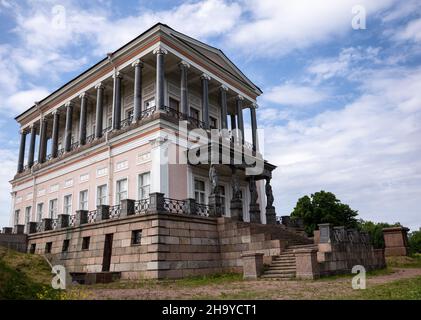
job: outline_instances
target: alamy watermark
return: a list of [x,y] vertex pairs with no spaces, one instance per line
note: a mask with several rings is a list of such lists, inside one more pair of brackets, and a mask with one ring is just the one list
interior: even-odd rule
[[352,288],[355,290],[362,290],[366,289],[366,270],[364,266],[360,265],[357,265],[352,268],[352,273],[357,275],[353,277],[352,282]]
[[356,5],[352,7],[352,14],[354,15],[351,22],[351,25],[354,30],[365,30],[366,28],[366,16],[367,16],[365,7],[361,5]]

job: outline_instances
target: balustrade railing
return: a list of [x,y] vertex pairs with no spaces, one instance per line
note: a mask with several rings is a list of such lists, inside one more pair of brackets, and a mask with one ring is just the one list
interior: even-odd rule
[[150,203],[149,199],[143,199],[135,202],[135,214],[139,214],[146,213],[149,208],[149,203]]
[[109,218],[111,219],[115,219],[120,217],[120,212],[121,210],[120,205],[116,205],[114,206],[110,206],[109,211]]
[[88,214],[88,223],[94,223],[96,221],[97,215],[97,210],[91,210],[93,211],[89,211]]
[[204,204],[202,204],[196,203],[196,214],[200,216],[209,216],[210,212],[210,209],[208,205]]
[[59,228],[58,221],[58,219],[52,219],[51,224],[52,231],[53,230],[55,230]]
[[71,215],[69,218],[69,225],[70,227],[74,227],[76,222],[76,215]]
[[130,126],[131,123],[132,125],[133,117],[134,116],[131,116],[127,118],[122,120],[120,123],[120,128],[124,128],[125,127]]
[[95,136],[93,133],[91,136],[90,134],[87,138],[86,136],[86,140],[85,142],[86,144],[90,144],[95,140]]
[[167,212],[171,213],[182,214],[187,211],[185,209],[186,207],[186,202],[183,200],[179,200],[168,198],[164,198],[164,208]]

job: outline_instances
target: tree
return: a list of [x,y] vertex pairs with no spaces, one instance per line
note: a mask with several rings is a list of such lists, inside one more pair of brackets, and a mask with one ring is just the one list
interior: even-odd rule
[[299,199],[291,215],[292,218],[302,218],[303,220],[306,232],[311,235],[319,223],[330,223],[336,226],[344,226],[347,228],[356,228],[358,224],[356,217],[358,215],[358,211],[352,210],[347,204],[343,204],[332,192],[326,192],[322,190],[313,194],[309,197],[307,195]]
[[421,227],[419,231],[415,231],[409,234],[409,239],[408,239],[410,250],[412,254],[417,253],[421,253]]
[[370,221],[359,220],[358,225],[359,223],[359,229],[368,233],[370,236],[371,244],[375,247],[373,248],[379,249],[384,248],[384,244],[383,229],[386,228],[401,226],[402,225],[398,222],[394,224],[390,224],[382,222],[378,223],[377,223]]

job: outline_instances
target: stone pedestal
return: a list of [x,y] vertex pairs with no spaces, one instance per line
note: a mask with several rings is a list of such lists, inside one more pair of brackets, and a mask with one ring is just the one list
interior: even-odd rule
[[266,224],[270,224],[275,225],[276,223],[276,216],[275,207],[267,207],[266,210]]
[[294,253],[296,261],[296,277],[299,279],[315,279],[319,278],[320,274],[319,265],[317,259],[317,249],[312,249],[304,248],[302,249],[294,249]]
[[78,210],[77,212],[76,210],[75,222],[75,226],[80,226],[80,225],[88,223],[88,211],[84,210]]
[[120,210],[120,218],[128,216],[136,214],[135,213],[135,201],[130,199],[126,199],[121,201]]
[[13,233],[16,234],[24,234],[25,226],[26,225],[15,225],[14,228]]
[[262,253],[253,253],[251,254],[245,254],[240,257],[242,257],[243,267],[243,278],[249,280],[254,280],[258,278],[263,272],[263,258],[264,254]]
[[209,196],[209,204],[210,216],[217,217],[221,217],[222,215],[222,205],[221,198],[219,195],[213,194]]
[[29,222],[27,225],[27,230],[28,234],[33,234],[37,232],[37,223],[35,222]]
[[250,215],[250,222],[253,223],[261,223],[260,210],[260,208],[258,204],[253,204],[255,205],[250,205],[249,213]]
[[164,203],[165,205],[164,194],[162,193],[152,193],[151,192],[150,197],[149,211],[155,213],[161,213],[165,211]]
[[6,234],[12,234],[13,232],[13,228],[9,227],[3,227],[3,232],[1,233]]
[[109,219],[109,208],[111,208],[107,205],[98,205],[97,208],[97,215],[96,220],[97,222],[107,220]]
[[196,203],[195,199],[191,198],[189,198],[185,200],[186,206],[185,208],[186,214],[192,215],[196,215],[197,214],[197,210]]
[[408,255],[408,240],[407,233],[410,229],[403,227],[394,227],[388,228],[383,229],[383,233],[385,245],[385,256],[404,256]]
[[332,242],[333,228],[332,224],[327,223],[325,224],[320,224],[318,225],[320,232],[320,238],[319,243],[330,243]]
[[230,203],[230,207],[231,217],[232,220],[241,221],[243,221],[243,215],[242,200],[240,199],[232,199]]
[[65,228],[69,227],[70,217],[71,216],[67,215],[61,214],[63,215],[58,215],[58,220],[57,227],[60,228]]
[[52,219],[46,218],[44,219],[42,219],[41,226],[41,230],[43,231],[47,231],[52,230]]

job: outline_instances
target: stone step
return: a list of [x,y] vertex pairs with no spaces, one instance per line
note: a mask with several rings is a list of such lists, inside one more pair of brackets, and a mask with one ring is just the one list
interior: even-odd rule
[[271,261],[289,261],[293,262],[297,261],[295,259],[295,257],[277,257],[279,258],[275,258],[275,259]]
[[284,275],[295,274],[295,269],[279,270],[270,270],[270,269],[264,272],[265,275],[272,274],[280,274]]
[[272,265],[281,266],[294,266],[296,265],[295,261],[274,261],[270,264]]
[[290,280],[295,278],[295,275],[286,275],[288,276],[282,275],[262,275],[261,278],[266,279],[277,280],[275,279],[282,280]]
[[287,267],[280,267],[272,266],[266,271],[281,271],[290,272],[294,272],[296,271],[296,267],[295,266]]

